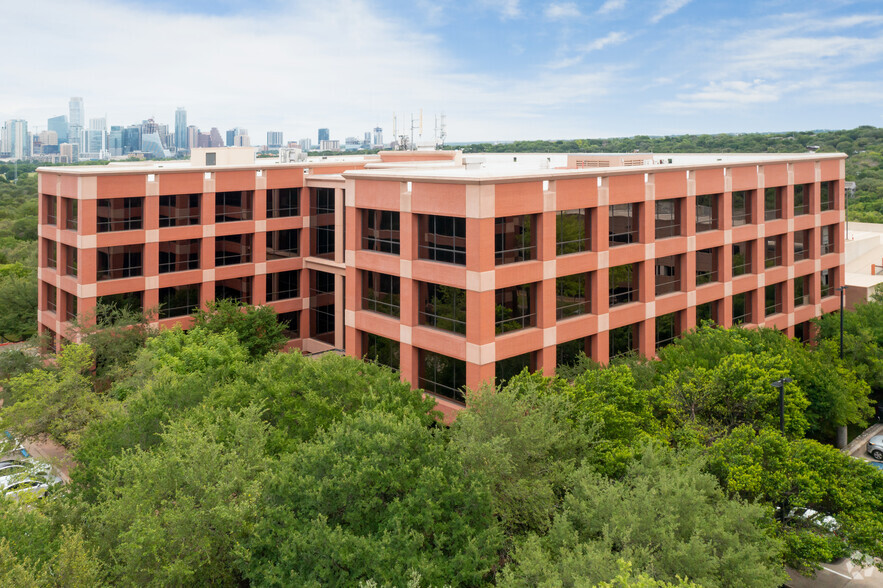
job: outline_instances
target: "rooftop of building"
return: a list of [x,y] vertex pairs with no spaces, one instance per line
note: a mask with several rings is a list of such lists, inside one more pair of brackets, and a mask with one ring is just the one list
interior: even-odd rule
[[[716,154],[610,153],[561,154],[537,153],[493,153],[470,155],[457,151],[387,151],[372,155],[350,155],[302,157],[295,161],[284,158],[256,158],[254,148],[227,147],[208,149],[194,149],[189,161],[148,161],[114,162],[104,165],[41,167],[38,172],[68,175],[122,175],[144,173],[208,172],[222,170],[261,170],[275,168],[305,168],[313,176],[322,174],[322,167],[332,167],[336,170],[328,176],[340,178],[341,164],[352,164],[354,169],[344,173],[347,178],[381,178],[390,180],[451,182],[524,181],[535,179],[563,179],[571,177],[626,174],[699,169],[706,167],[737,166],[846,158],[844,153],[738,153]],[[215,163],[208,163],[213,156]]]

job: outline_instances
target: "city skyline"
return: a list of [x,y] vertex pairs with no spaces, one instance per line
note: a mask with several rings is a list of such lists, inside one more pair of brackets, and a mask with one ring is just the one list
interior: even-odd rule
[[[70,96],[84,96],[86,119],[105,116],[109,124],[128,124],[151,117],[173,124],[176,107],[186,105],[189,124],[204,128],[248,128],[253,137],[264,137],[267,131],[283,131],[286,141],[315,136],[318,128],[327,126],[338,140],[381,126],[391,138],[393,112],[399,114],[399,133],[409,133],[410,115],[424,111],[424,139],[432,139],[435,114],[447,114],[449,141],[573,138],[696,133],[807,130],[883,124],[879,103],[883,100],[883,9],[869,1],[702,3],[695,0],[598,0],[594,2],[526,2],[518,0],[484,0],[463,5],[445,1],[377,4],[362,0],[322,3],[264,1],[243,5],[230,1],[92,2],[48,0],[38,19],[27,4],[4,7],[5,16],[16,25],[5,32],[9,44],[24,49],[23,58],[12,64],[0,93],[0,120],[26,119],[36,131],[45,129],[46,119],[64,113]],[[60,46],[72,48],[77,56],[73,61],[57,59]],[[224,44],[205,45],[203,34],[225,39]],[[158,30],[176,43],[155,43]],[[151,47],[151,51],[129,51],[127,47]]]

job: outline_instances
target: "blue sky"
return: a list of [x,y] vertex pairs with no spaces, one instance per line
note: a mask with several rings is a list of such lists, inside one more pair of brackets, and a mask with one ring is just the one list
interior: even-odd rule
[[863,124],[883,126],[883,4],[878,1],[704,0],[609,0],[534,2],[509,0],[379,2],[369,0],[281,1],[209,0],[176,1],[42,0],[38,5],[18,2],[3,8],[5,20],[22,25],[5,28],[5,46],[18,48],[0,86],[0,119],[26,118],[34,129],[45,128],[45,118],[66,112],[69,96],[83,96],[88,118],[106,116],[109,124],[130,124],[151,116],[172,124],[176,105],[188,108],[189,122],[203,129],[245,127],[259,144],[268,130],[284,130],[286,140],[317,136],[317,127],[329,127],[333,138],[358,135],[378,124],[390,139],[394,113],[399,114],[399,131],[407,125],[403,120],[423,109],[425,138],[432,138],[434,114],[447,114],[449,141],[535,139],[849,128]]

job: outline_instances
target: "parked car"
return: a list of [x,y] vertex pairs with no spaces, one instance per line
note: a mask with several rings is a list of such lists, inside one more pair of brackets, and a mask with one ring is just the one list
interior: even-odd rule
[[50,465],[30,458],[25,459],[8,459],[0,461],[0,477],[5,477],[15,474],[35,472],[47,472],[51,471]]
[[868,462],[871,466],[881,470],[883,470],[883,462],[871,461],[872,462]]
[[18,500],[27,499],[31,500],[41,498],[51,487],[63,483],[60,478],[49,472],[36,472],[31,475],[13,476],[6,483],[2,491],[5,498],[13,500]]
[[788,518],[802,520],[812,524],[821,529],[831,532],[835,532],[839,529],[840,525],[834,517],[820,513],[810,508],[796,508],[789,512]]
[[0,494],[13,500],[20,500],[24,498],[38,498],[43,496],[49,488],[63,481],[53,473],[50,465],[31,459],[25,460],[4,460],[0,466]]
[[867,447],[867,453],[873,456],[874,460],[883,461],[883,435],[875,435],[868,440]]

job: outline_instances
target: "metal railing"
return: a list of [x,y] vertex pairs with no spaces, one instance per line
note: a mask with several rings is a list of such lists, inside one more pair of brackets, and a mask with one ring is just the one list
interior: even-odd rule
[[737,211],[734,209],[732,219],[732,226],[742,226],[751,223],[751,215],[750,211],[746,210],[741,210]]
[[590,251],[591,246],[590,237],[586,236],[578,239],[556,242],[556,255],[560,256]]
[[396,317],[400,317],[400,304],[396,301],[397,297],[393,295],[387,295],[392,301],[388,301],[378,297],[366,296],[362,298],[362,309],[387,315]]
[[609,291],[609,306],[613,306],[630,303],[636,301],[638,293],[638,288],[615,288]]
[[[569,298],[558,296],[558,305],[556,311],[556,316],[557,320],[561,320],[590,313],[590,302],[583,297],[579,298]],[[562,304],[562,298],[566,299],[566,303]]]
[[696,278],[696,284],[697,286],[715,282],[719,281],[716,268],[708,271],[697,271]]
[[747,309],[740,314],[733,314],[733,324],[750,323],[751,321],[751,313],[750,309]]
[[660,239],[673,237],[681,235],[681,224],[679,219],[664,221],[657,219],[655,226],[655,238]]
[[536,259],[537,246],[533,245],[504,250],[495,251],[495,264],[498,265],[528,261]]
[[764,217],[767,221],[771,220],[782,219],[782,208],[773,208],[771,209],[765,209],[764,213]]
[[655,292],[656,296],[659,296],[676,292],[680,290],[680,279],[676,276],[664,276],[656,275]]
[[462,265],[466,265],[466,258],[465,239],[462,247],[458,246],[430,245],[420,245],[418,248],[419,258],[432,261]]
[[[496,334],[501,334],[529,327],[534,325],[536,315],[532,313],[522,315],[502,318],[498,318],[495,323],[495,328]],[[500,314],[498,306],[498,315]]]

